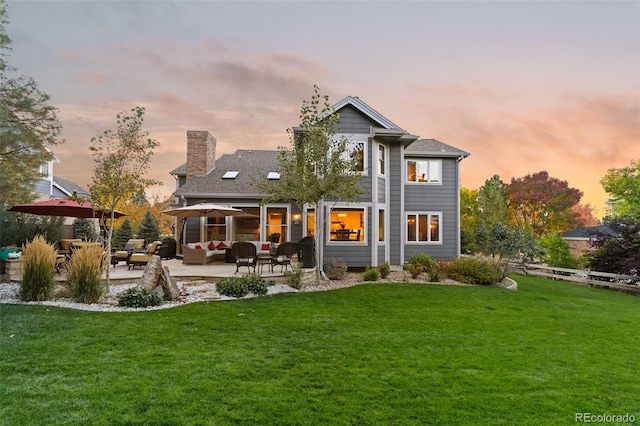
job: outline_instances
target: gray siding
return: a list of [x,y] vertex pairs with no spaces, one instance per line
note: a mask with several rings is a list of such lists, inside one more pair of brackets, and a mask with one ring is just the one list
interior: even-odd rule
[[[424,252],[438,259],[448,260],[457,255],[458,221],[459,208],[457,198],[458,165],[456,159],[442,159],[442,185],[405,184],[405,212],[442,212],[442,244],[410,243],[405,244],[405,261],[418,252]],[[405,223],[405,219],[401,218],[402,223]]]
[[352,106],[348,105],[338,111],[340,115],[339,133],[357,133],[370,134],[370,127],[377,125],[375,123]]
[[51,185],[51,181],[44,179],[40,179],[42,180],[37,181],[35,185],[34,192],[41,194],[51,195],[50,191]]

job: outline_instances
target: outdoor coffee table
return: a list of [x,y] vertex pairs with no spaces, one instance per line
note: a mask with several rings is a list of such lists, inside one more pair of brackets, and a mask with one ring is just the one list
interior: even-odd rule
[[257,263],[259,270],[260,273],[262,273],[263,265],[268,265],[269,267],[269,271],[272,271],[272,257],[269,255],[259,255],[257,259]]

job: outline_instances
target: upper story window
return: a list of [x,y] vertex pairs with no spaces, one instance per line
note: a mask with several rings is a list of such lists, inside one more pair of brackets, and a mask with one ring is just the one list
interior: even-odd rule
[[406,166],[407,174],[407,182],[415,182],[433,184],[437,184],[442,183],[442,160],[406,160],[407,168]]
[[39,174],[44,177],[50,176],[49,175],[49,162],[45,162],[41,164],[39,168]]
[[346,161],[355,161],[355,165],[353,171],[360,172],[366,175],[367,169],[367,149],[368,135],[362,134],[336,134],[335,139],[343,138],[347,139],[346,148],[345,152],[342,155],[342,159]]
[[385,146],[379,143],[378,148],[378,173],[381,175],[385,175],[386,150]]

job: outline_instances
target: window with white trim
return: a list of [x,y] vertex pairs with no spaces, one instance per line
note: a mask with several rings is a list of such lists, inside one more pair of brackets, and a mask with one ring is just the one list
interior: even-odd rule
[[385,170],[386,152],[386,148],[383,144],[378,144],[378,173],[381,175],[385,175]]
[[331,209],[330,218],[329,242],[352,243],[360,243],[364,242],[365,234],[365,208],[348,208],[336,207]]
[[437,184],[442,183],[442,160],[421,160],[414,159],[410,160],[406,160],[406,169],[407,173],[406,178],[406,182],[415,182],[431,184]]
[[385,210],[383,209],[379,209],[378,212],[378,241],[380,242],[384,242],[385,240]]
[[406,242],[440,243],[442,239],[442,213],[428,212],[424,212],[422,213],[408,213],[406,216]]
[[345,161],[351,161],[355,160],[355,166],[353,170],[365,174],[367,173],[367,155],[368,135],[360,134],[337,134],[333,136],[337,142],[343,138],[346,139],[346,150],[342,153],[341,158]]

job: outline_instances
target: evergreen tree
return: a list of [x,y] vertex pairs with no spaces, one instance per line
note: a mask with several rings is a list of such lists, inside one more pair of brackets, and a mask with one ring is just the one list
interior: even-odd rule
[[125,218],[120,227],[114,231],[112,243],[112,249],[119,250],[123,250],[128,240],[134,238],[134,231],[129,218]]
[[138,238],[144,239],[146,244],[148,244],[152,242],[160,239],[160,232],[159,225],[157,220],[149,209],[145,214],[144,218],[141,221],[136,233]]
[[98,238],[93,221],[89,219],[83,218],[79,218],[74,220],[73,224],[74,230],[74,238],[80,238],[84,241],[96,241]]

